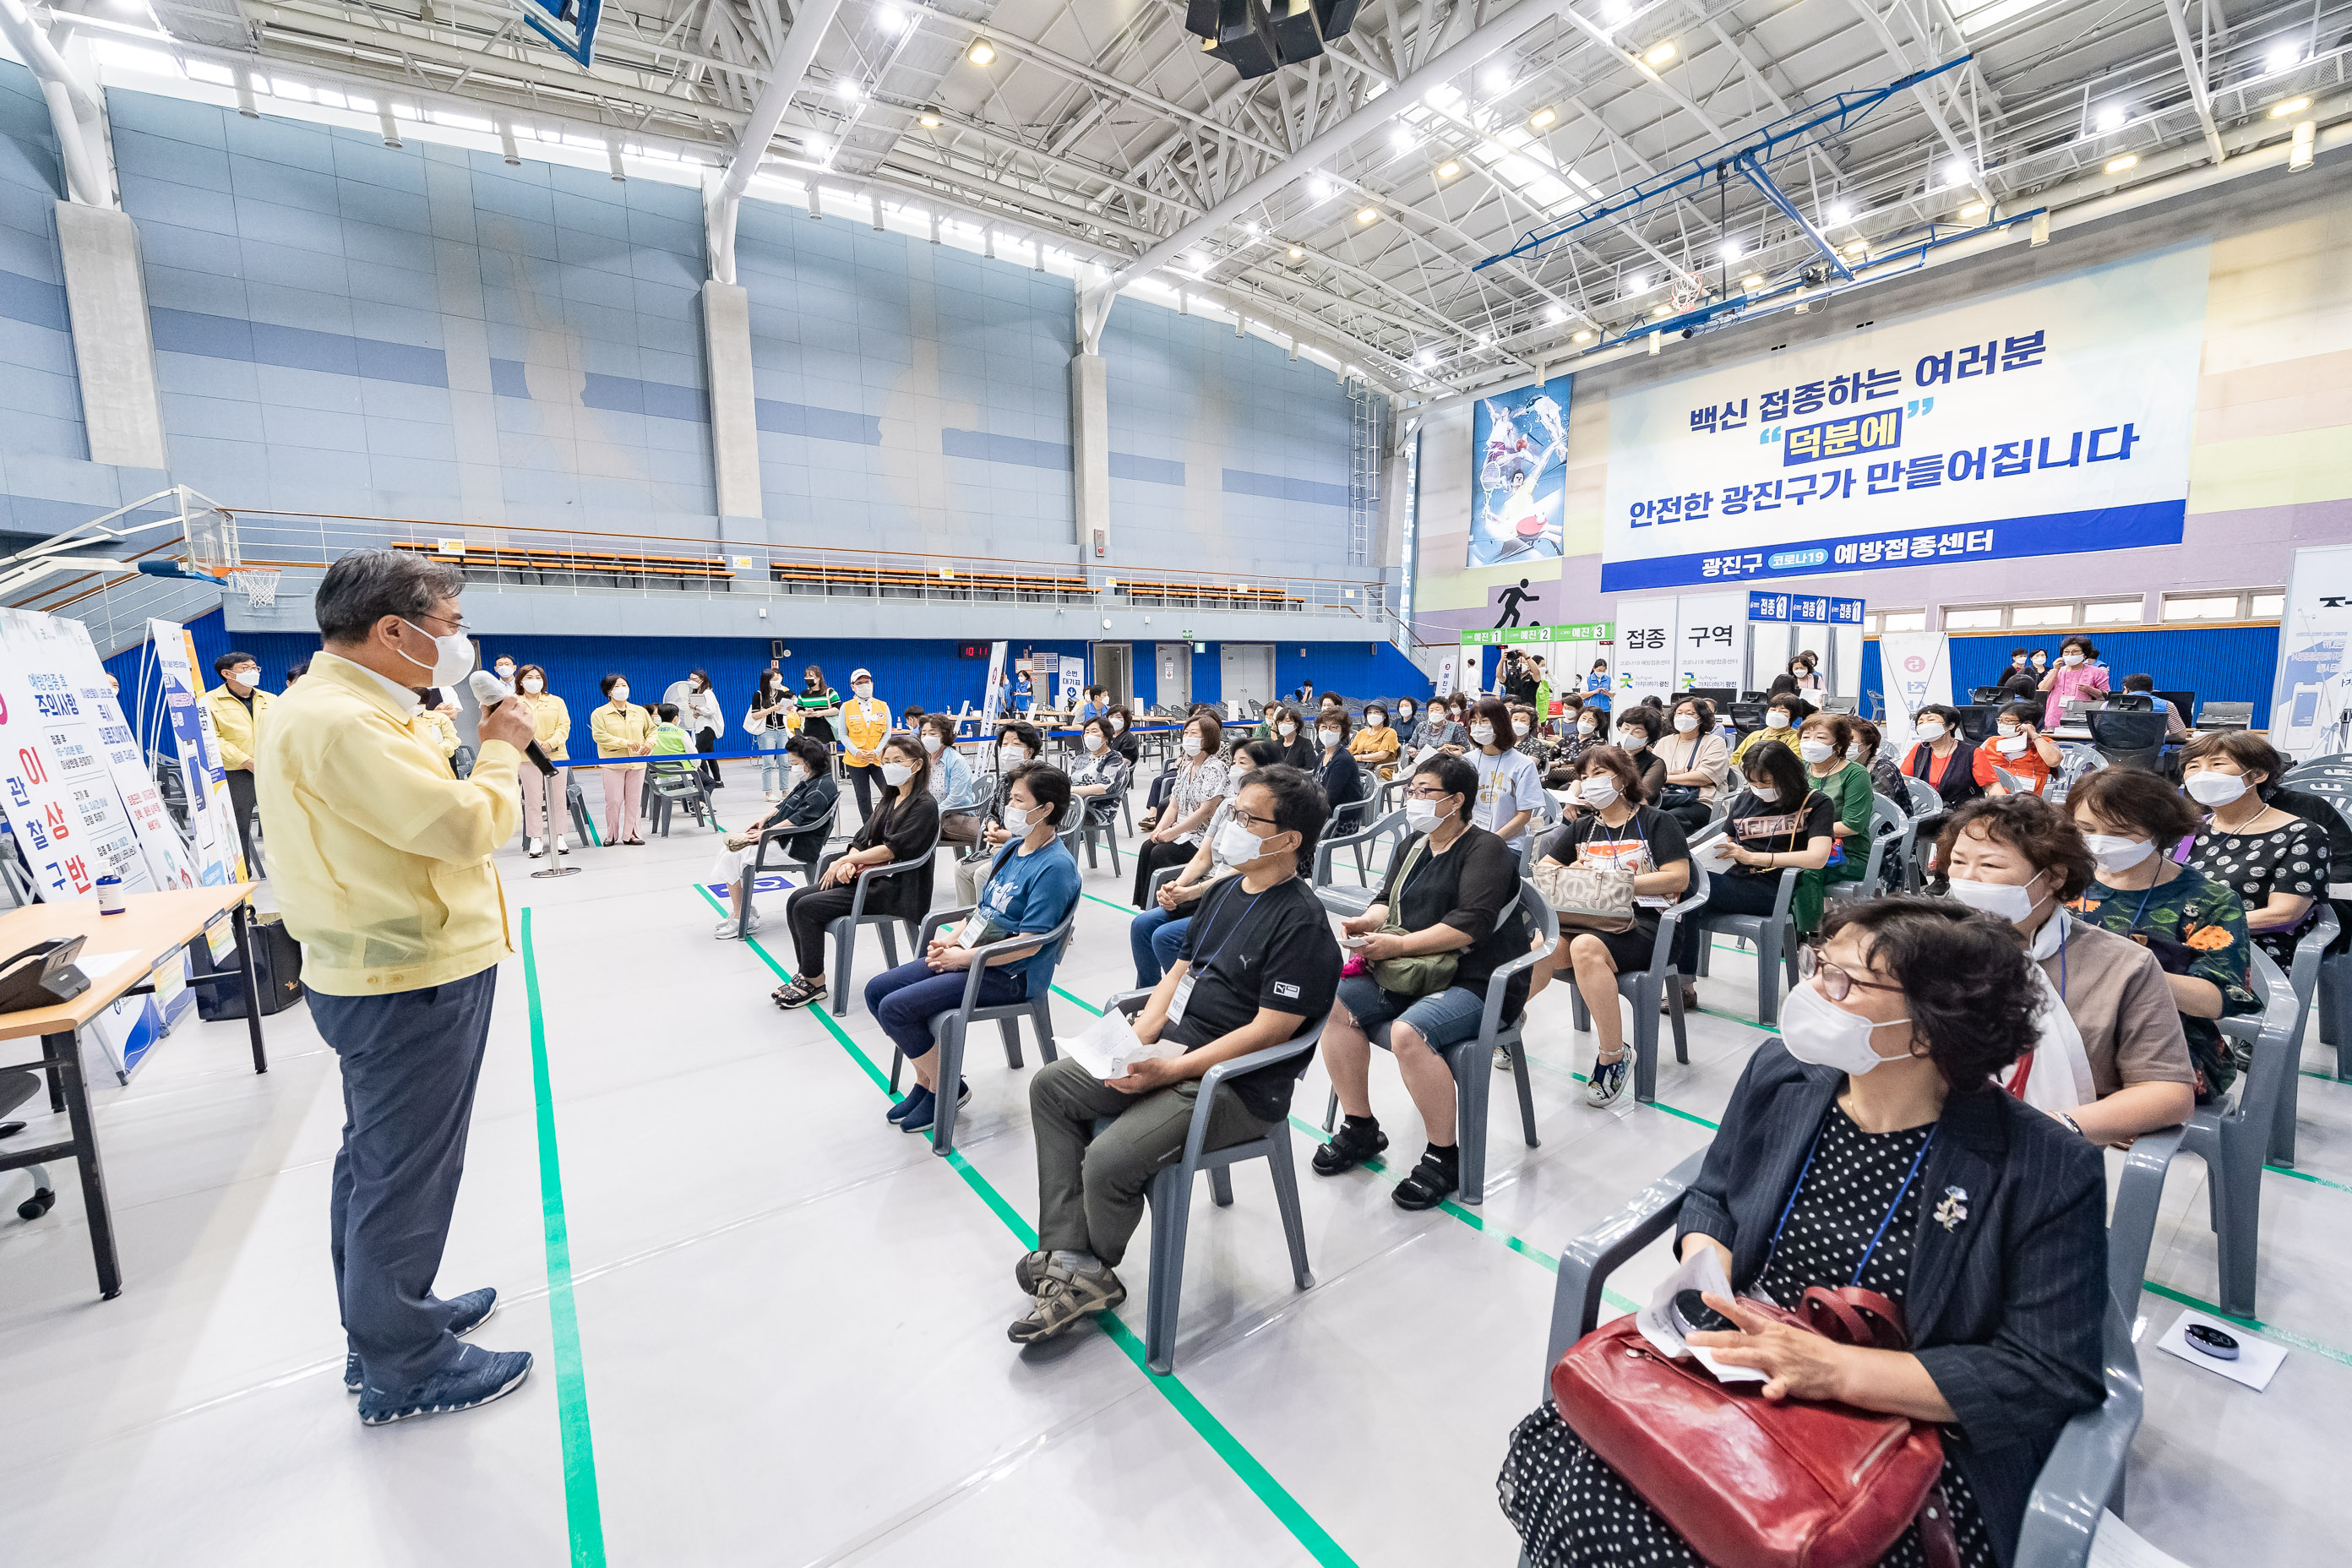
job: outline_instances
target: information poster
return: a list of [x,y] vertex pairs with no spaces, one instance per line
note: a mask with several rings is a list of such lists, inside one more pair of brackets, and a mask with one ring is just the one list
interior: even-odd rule
[[982,714],[982,731],[992,731],[995,726],[1006,714],[1009,695],[1006,683],[1006,664],[1010,643],[1005,641],[992,642]]
[[1601,587],[1605,593],[2179,543],[2206,310],[2209,248],[2196,243],[1662,382],[1614,391],[1611,397]]
[[197,700],[203,688],[195,673],[197,663],[192,640],[178,622],[150,620],[150,635],[163,684],[165,712],[173,731],[187,793],[189,837],[199,883],[207,887],[248,879],[226,780],[219,743],[209,715]]
[[150,877],[158,889],[185,889],[198,885],[194,864],[154,782],[130,721],[115,693],[83,623],[62,616],[34,617],[55,667],[66,677],[95,730],[119,797],[145,857]]
[[1950,705],[1952,699],[1948,644],[1943,633],[1885,633],[1878,641],[1886,708],[1880,723],[1883,738],[1883,753],[1898,763],[1915,739],[1913,717],[1919,708],[1932,704]]
[[1466,564],[1472,568],[1559,558],[1563,552],[1564,464],[1571,376],[1560,376],[1543,384],[1479,399],[1473,414],[1473,507]]
[[11,831],[45,902],[91,897],[100,876],[120,877],[127,893],[156,890],[138,838],[119,797],[98,730],[68,678],[51,666],[30,624],[47,616],[0,609],[0,773],[5,773],[5,809]]
[[1675,640],[1678,601],[1673,597],[1619,600],[1616,608],[1615,710],[1621,711],[1653,694],[1663,700],[1676,688],[1677,661]]
[[2352,750],[2352,666],[2346,659],[2347,639],[2352,639],[2352,545],[2299,548],[2290,571],[2269,724],[2271,742],[2299,761]]
[[1675,691],[1685,691],[1697,688],[1738,689],[1741,669],[1744,636],[1745,596],[1738,591],[1681,595],[1676,602],[1676,627],[1674,647],[1677,662]]
[[1056,707],[1063,711],[1075,712],[1081,701],[1083,689],[1086,684],[1086,664],[1084,658],[1076,656],[1064,655],[1059,657]]

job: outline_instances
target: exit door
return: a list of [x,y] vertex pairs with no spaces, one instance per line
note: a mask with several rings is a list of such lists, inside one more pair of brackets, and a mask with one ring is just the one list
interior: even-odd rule
[[1192,702],[1192,645],[1186,642],[1162,643],[1157,645],[1157,682],[1155,702],[1160,708],[1184,708]]
[[1254,701],[1262,704],[1275,700],[1275,660],[1273,645],[1223,642],[1221,647],[1221,697],[1225,702]]
[[1132,645],[1122,643],[1097,643],[1093,646],[1093,683],[1107,688],[1115,705],[1131,705],[1134,694],[1131,663]]

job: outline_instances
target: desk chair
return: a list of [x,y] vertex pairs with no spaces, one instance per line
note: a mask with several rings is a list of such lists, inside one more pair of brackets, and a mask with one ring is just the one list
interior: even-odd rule
[[1959,707],[1957,710],[1959,714],[1963,737],[1974,742],[1982,743],[1992,736],[1997,726],[1999,711],[2004,704],[1997,703],[1975,703]]
[[[2093,744],[2107,765],[2152,772],[2165,742],[2168,716],[2147,708],[2137,711],[2125,710],[2111,703],[2107,709],[2090,711],[2086,716]],[[2147,697],[2144,693],[2124,693],[2122,697]]]
[[[753,910],[752,896],[760,872],[767,867],[770,847],[803,834],[829,836],[839,811],[840,800],[838,796],[820,817],[800,827],[782,823],[763,829],[756,845],[753,858],[739,874],[740,902],[744,913],[738,921],[737,939],[748,936],[750,917]],[[804,876],[814,869],[814,858],[793,862],[801,868]],[[820,853],[824,838],[819,837]]]
[[[2105,706],[2108,710],[2129,712],[2155,712],[2155,699],[2151,693],[2127,690],[2109,692],[2104,700]],[[2096,705],[2086,702],[2086,709]]]
[[[1260,1138],[1213,1150],[1204,1147],[1216,1089],[1228,1079],[1265,1067],[1294,1064],[1300,1078],[1312,1060],[1327,1018],[1316,1018],[1296,1039],[1214,1065],[1202,1078],[1181,1159],[1154,1174],[1148,1190],[1151,1231],[1145,1338],[1149,1370],[1163,1377],[1172,1373],[1193,1178],[1207,1172],[1215,1205],[1230,1207],[1234,1200],[1230,1172],[1234,1163],[1262,1158],[1267,1161],[1298,1290],[1313,1286],[1287,1119],[1275,1121]],[[1116,996],[1108,1004],[1132,1017],[1139,1013],[1152,993],[1134,990]],[[1097,1133],[1110,1123],[1104,1118],[1096,1124]]]
[[2262,1170],[2287,1077],[2297,1071],[2288,1051],[2296,1036],[2295,996],[2286,978],[2265,952],[2251,952],[2253,987],[2264,1005],[2260,1017],[2221,1019],[2222,1032],[2252,1042],[2252,1064],[2240,1081],[2234,1102],[2198,1108],[2184,1127],[2141,1136],[2132,1147],[2116,1193],[2110,1228],[2110,1279],[2117,1281],[2143,1278],[2167,1169],[2177,1152],[2185,1151],[2204,1160],[2208,1170],[2209,1219],[2216,1234],[2221,1312],[2252,1320],[2255,1315]]
[[2287,1053],[2290,1070],[2284,1075],[2280,1104],[2273,1118],[2268,1147],[2268,1163],[2290,1168],[2294,1167],[2298,1110],[2298,1093],[2302,1054],[2326,950],[2342,932],[2333,906],[2322,901],[2318,920],[2299,937],[2288,973],[2294,998],[2294,1025]]
[[[916,952],[921,951],[922,917],[865,913],[865,901],[877,878],[907,873],[931,863],[940,842],[936,834],[923,853],[908,862],[888,862],[860,871],[855,879],[851,911],[828,922],[827,933],[834,944],[834,959],[828,980],[830,1009],[836,1017],[845,1015],[852,988],[852,963],[856,929],[863,925],[877,925],[888,968],[898,966],[893,927],[903,923]],[[823,857],[815,868],[819,876],[846,850]]]
[[[1762,1028],[1777,1028],[1780,974],[1784,972],[1790,990],[1798,984],[1797,952],[1802,941],[1790,911],[1801,868],[1790,867],[1780,870],[1773,910],[1769,915],[1692,912],[1684,919],[1702,933],[1697,956],[1696,976],[1705,976],[1710,972],[1712,935],[1720,931],[1748,942],[1755,952],[1757,963],[1757,1018]],[[1705,830],[1691,845],[1692,849],[1721,837],[1726,830],[1718,826]]]
[[[1521,1043],[1526,1014],[1506,1026],[1501,1016],[1510,979],[1544,959],[1559,937],[1558,917],[1531,883],[1521,880],[1517,908],[1541,943],[1496,971],[1487,986],[1478,1035],[1443,1049],[1457,1093],[1456,1131],[1459,1151],[1459,1202],[1471,1205],[1482,1203],[1486,1155],[1487,1119],[1495,1050],[1507,1050],[1515,1079],[1527,1146],[1538,1146],[1526,1055]],[[1328,1135],[1336,1126],[1340,1106],[1335,1089],[1330,1095],[1322,1126]],[[1380,1025],[1369,1034],[1372,1044],[1390,1050],[1392,1022]]]
[[[37,1163],[21,1167],[33,1182],[33,1194],[16,1206],[18,1217],[28,1222],[43,1216],[56,1202],[54,1184],[45,1165]],[[0,1118],[34,1096],[40,1087],[40,1077],[32,1071],[0,1073]],[[24,1129],[23,1121],[0,1122],[0,1136],[11,1136]]]
[[[1694,861],[1691,865],[1691,884],[1684,898],[1662,912],[1648,968],[1616,976],[1616,990],[1633,1007],[1632,1044],[1636,1055],[1633,1074],[1636,1100],[1648,1104],[1655,1100],[1656,1055],[1662,995],[1669,1007],[1677,1063],[1688,1063],[1685,1018],[1680,985],[1673,983],[1672,952],[1679,921],[1706,900],[1708,883],[1707,873]],[[1571,971],[1567,981],[1572,1001],[1573,1027],[1581,1033],[1592,1027],[1590,1013]]]
[[[1056,964],[1066,953],[1075,926],[1075,904],[1071,915],[1042,936],[1022,932],[976,948],[961,1004],[956,1009],[935,1016],[929,1022],[943,1093],[940,1097],[931,1134],[935,1155],[950,1153],[958,1111],[956,1086],[961,1081],[964,1047],[972,1023],[996,1021],[1003,1037],[1009,1068],[1023,1068],[1018,1021],[1028,1018],[1035,1034],[1041,1057],[1047,1064],[1058,1059],[1050,1013],[1051,974],[1031,980],[1035,994],[1001,1005],[982,1006],[978,1002],[979,981],[988,955],[1033,944],[1054,952]],[[919,952],[927,944],[925,938],[945,927],[952,929],[975,911],[977,905],[933,912],[926,917],[915,946]],[[905,1056],[894,1046],[889,1089],[897,1092]]]
[[[2068,1422],[2041,1469],[2028,1502],[2012,1568],[2085,1568],[2103,1511],[2119,1502],[2129,1447],[2142,1419],[2143,1389],[2133,1344],[2130,1314],[2111,1302],[2102,1326],[2105,1400],[2099,1408],[2081,1413]],[[1575,1238],[1561,1250],[1540,1397],[1550,1400],[1550,1371],[1572,1345],[1598,1327],[1607,1279],[1623,1264],[1675,1228],[1685,1195],[1701,1170],[1706,1150],[1687,1157],[1602,1223]]]

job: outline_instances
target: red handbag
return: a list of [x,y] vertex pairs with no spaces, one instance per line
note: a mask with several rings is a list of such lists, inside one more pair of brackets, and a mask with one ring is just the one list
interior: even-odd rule
[[[1696,1363],[1671,1360],[1650,1344],[1629,1314],[1585,1336],[1555,1364],[1550,1380],[1555,1405],[1565,1422],[1662,1517],[1705,1562],[1730,1568],[1869,1568],[1889,1551],[1916,1517],[1922,1521],[1928,1568],[1958,1568],[1958,1552],[1937,1482],[1944,1459],[1939,1430],[1930,1424],[1834,1404],[1762,1398],[1759,1383],[1720,1384]],[[1792,1326],[1843,1342],[1889,1349],[1908,1348],[1900,1309],[1881,1295],[1854,1287],[1807,1289],[1797,1312],[1764,1308]]]

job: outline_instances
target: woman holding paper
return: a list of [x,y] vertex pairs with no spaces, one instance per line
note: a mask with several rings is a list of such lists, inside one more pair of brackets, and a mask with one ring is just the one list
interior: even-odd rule
[[[939,1089],[931,1029],[934,1018],[960,1008],[973,963],[984,965],[976,1001],[982,1006],[1009,1005],[1046,992],[1062,946],[1017,945],[981,957],[974,950],[1026,933],[1049,932],[1066,920],[1080,896],[1079,870],[1057,839],[1057,829],[1075,808],[1068,776],[1050,764],[1032,762],[1011,773],[1003,821],[1013,838],[998,850],[978,902],[952,935],[942,937],[936,924],[923,956],[873,978],[866,988],[866,1009],[914,1068],[917,1088],[887,1114],[905,1132],[923,1131],[933,1124]],[[970,1100],[969,1085],[958,1082],[959,1106]]]
[[1767,915],[1773,913],[1784,871],[1819,872],[1827,865],[1835,843],[1836,804],[1830,795],[1811,786],[1806,768],[1785,744],[1770,742],[1753,747],[1740,764],[1745,787],[1728,804],[1722,835],[1694,848],[1693,853],[1710,872],[1707,900],[1678,924],[1675,956],[1685,1012],[1699,1005],[1696,979],[1702,943],[1712,939],[1703,921],[1710,915]]

